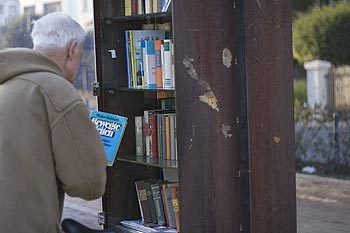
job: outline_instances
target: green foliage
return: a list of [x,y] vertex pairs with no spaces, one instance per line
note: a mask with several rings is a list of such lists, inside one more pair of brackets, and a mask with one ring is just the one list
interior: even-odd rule
[[350,47],[349,43],[350,39],[349,27],[350,23],[350,4],[339,3],[332,7],[325,6],[323,7],[315,7],[308,13],[299,14],[293,24],[293,50],[295,59],[301,64],[305,62],[317,59],[326,60],[331,62],[336,65],[350,64]]
[[303,107],[303,106],[307,101],[307,91],[306,80],[304,79],[300,79],[298,80],[294,80],[294,102],[295,110],[297,111]]

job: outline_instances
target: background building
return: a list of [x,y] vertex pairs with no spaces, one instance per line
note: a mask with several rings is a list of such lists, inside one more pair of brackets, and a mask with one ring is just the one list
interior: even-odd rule
[[86,0],[79,0],[75,1],[67,0],[19,0],[20,4],[20,14],[37,15],[44,15],[48,13],[53,12],[60,11],[65,12],[75,19],[77,21],[87,30],[91,30],[93,27],[93,8],[92,1]]
[[20,6],[19,0],[0,0],[0,26],[4,26],[6,24],[11,20],[19,16],[20,13],[19,8],[19,4]]

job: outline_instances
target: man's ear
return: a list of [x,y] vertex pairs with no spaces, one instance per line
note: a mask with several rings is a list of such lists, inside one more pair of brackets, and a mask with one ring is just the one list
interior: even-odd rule
[[69,43],[68,52],[68,59],[73,59],[76,54],[75,53],[77,52],[77,48],[78,44],[77,40],[73,40]]

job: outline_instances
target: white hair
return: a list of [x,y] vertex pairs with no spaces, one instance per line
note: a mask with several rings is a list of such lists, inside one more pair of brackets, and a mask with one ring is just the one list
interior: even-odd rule
[[33,22],[34,26],[32,31],[31,36],[33,40],[34,47],[47,48],[65,48],[72,39],[76,39],[79,43],[83,43],[85,39],[86,33],[84,29],[74,20],[68,15],[64,13],[60,12],[54,12],[46,15]]

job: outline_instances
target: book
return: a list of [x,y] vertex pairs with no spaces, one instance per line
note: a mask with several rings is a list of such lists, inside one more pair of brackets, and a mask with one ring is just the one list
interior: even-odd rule
[[158,129],[157,114],[174,113],[174,109],[155,109],[151,110],[144,110],[144,118],[145,131],[144,129],[145,135],[145,152],[146,156],[154,157],[158,157]]
[[177,230],[173,228],[169,228],[165,226],[161,226],[157,225],[153,226],[148,226],[150,225],[145,224],[140,220],[124,220],[120,222],[122,225],[123,226],[141,233],[161,232],[164,233],[178,233],[178,231]]
[[145,61],[146,49],[142,49],[146,47],[146,41],[155,40],[163,40],[165,37],[165,31],[161,30],[127,30],[130,35],[131,39],[129,47],[130,47],[131,53],[130,57],[131,61],[129,62],[132,66],[132,77],[135,81],[134,87],[140,88],[145,87],[146,83],[145,77],[146,69]]
[[144,4],[145,4],[144,0],[138,0],[137,9],[138,10],[137,13],[140,14],[144,14]]
[[176,225],[174,213],[172,202],[172,199],[170,189],[171,186],[178,183],[163,183],[162,186],[162,200],[163,198],[165,216],[168,228],[169,227],[176,228]]
[[152,183],[157,183],[160,181],[158,180],[145,180],[144,182],[144,186],[146,191],[147,199],[149,206],[151,215],[152,223],[156,224],[158,223],[158,219],[157,216],[154,202],[153,197],[151,186]]
[[126,128],[128,121],[127,117],[109,113],[100,111],[94,110],[90,112],[90,118],[94,124],[101,137],[107,157],[108,162],[107,166],[112,166],[114,162]]
[[162,65],[161,50],[161,46],[163,41],[161,40],[154,40],[155,58],[156,64],[155,62],[156,68],[156,85],[157,89],[159,89],[163,88],[162,71]]
[[170,0],[165,0],[165,1],[162,7],[161,11],[163,12],[167,12],[168,11],[172,1]]
[[147,84],[146,88],[152,89],[156,89],[156,60],[155,53],[154,40],[147,40],[149,41],[145,41],[145,68],[147,71],[147,75],[145,75],[146,82]]
[[135,186],[137,194],[140,211],[141,217],[143,222],[147,223],[151,223],[152,221],[151,213],[150,211],[150,207],[147,198],[147,194],[146,189],[144,183],[146,181],[142,180],[137,180],[139,181],[135,181]]
[[134,15],[138,14],[138,0],[131,0],[131,14]]
[[176,117],[175,113],[173,114],[169,114],[170,126],[170,159],[172,160],[176,160],[177,156],[176,154],[176,150],[175,129],[175,125]]
[[125,12],[125,16],[128,16],[132,14],[131,5],[131,0],[123,0],[125,1],[124,4]]
[[170,89],[174,88],[172,81],[173,80],[172,73],[172,54],[171,50],[172,46],[172,40],[168,39],[165,39],[163,43],[163,49],[162,68],[163,88],[166,89]]
[[152,194],[155,207],[156,214],[157,218],[157,224],[160,225],[166,225],[165,217],[164,212],[163,200],[162,198],[160,184],[161,186],[161,182],[153,183],[151,185]]
[[131,45],[130,47],[131,40],[130,35],[130,31],[125,31],[126,47],[126,63],[127,67],[128,81],[128,88],[133,88],[132,77],[133,76],[132,73],[131,56]]
[[173,207],[175,220],[176,224],[176,228],[179,232],[180,230],[180,209],[178,197],[178,186],[172,186],[174,187],[170,187],[170,191],[172,199],[172,203]]
[[145,14],[153,13],[153,0],[145,0]]
[[138,156],[142,156],[145,154],[144,141],[144,123],[143,116],[135,116],[135,132],[136,150],[136,155]]

